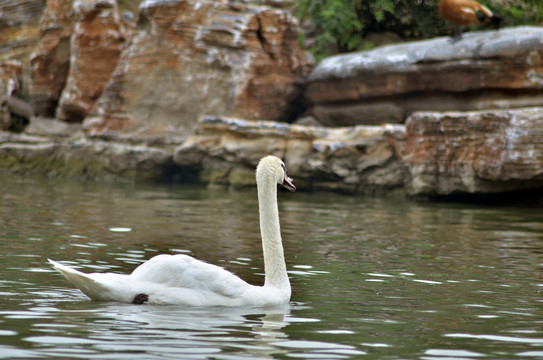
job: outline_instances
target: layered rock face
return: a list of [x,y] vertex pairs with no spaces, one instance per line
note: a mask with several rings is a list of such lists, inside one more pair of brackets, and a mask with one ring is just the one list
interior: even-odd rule
[[39,20],[45,5],[45,1],[41,0],[4,0],[0,2],[0,40],[0,60],[15,59],[22,60],[27,59],[38,40],[39,26]]
[[311,104],[310,112],[322,123],[331,126],[360,124],[403,123],[405,118],[414,111],[448,111],[452,110],[463,111],[497,108],[504,109],[543,105],[543,28],[531,27],[520,27],[491,32],[473,32],[465,34],[463,40],[451,44],[448,38],[439,38],[383,47],[371,51],[347,54],[328,58],[322,61],[309,76],[306,92],[307,99]]
[[[195,0],[143,0],[137,28],[120,17],[115,0],[3,0],[0,6],[0,125],[0,141],[0,168],[15,172],[93,178],[141,180],[160,179],[168,173],[184,182],[197,177],[204,183],[242,185],[254,183],[254,167],[263,155],[272,153],[286,159],[290,173],[302,189],[322,189],[361,193],[396,190],[418,195],[469,193],[495,193],[543,186],[543,28],[528,27],[465,34],[463,40],[452,44],[445,38],[388,46],[372,51],[327,58],[310,74],[306,90],[310,113],[326,126],[351,125],[332,128],[240,119],[293,119],[302,109],[298,108],[304,81],[313,65],[298,45],[296,20],[287,12],[292,0],[227,1]],[[55,116],[64,121],[34,118],[23,134],[19,134],[33,110],[23,100],[29,94],[38,115]],[[81,132],[81,120],[88,135]]]
[[10,129],[13,123],[9,104],[8,103],[8,99],[13,96],[16,96],[20,94],[20,86],[21,66],[20,62],[14,61],[0,63],[0,130],[6,131]]
[[30,97],[34,104],[35,110],[38,115],[49,116],[54,116],[61,92],[65,85],[67,76],[69,70],[70,54],[70,38],[72,34],[73,26],[73,19],[71,15],[72,9],[72,1],[68,0],[49,0],[40,22],[40,33],[38,45],[32,55],[30,62],[31,66],[30,73],[31,80]]
[[105,89],[92,115],[86,118],[84,124],[89,134],[100,134],[112,132],[147,135],[181,133],[189,132],[203,114],[210,114],[237,116],[246,118],[281,119],[289,116],[293,104],[300,93],[302,81],[309,72],[311,65],[297,43],[296,20],[283,10],[221,1],[191,1],[187,0],[169,1],[146,0],[141,5],[138,29],[129,46],[123,53],[111,80]]
[[[29,85],[28,66],[30,56],[38,42],[39,36],[39,23],[41,15],[45,6],[45,0],[4,0],[0,2],[0,62],[17,60],[21,63],[21,82]],[[28,91],[23,87],[25,93]]]
[[[151,181],[164,180],[166,176],[166,170],[172,166],[171,153],[163,149],[141,145],[129,145],[81,137],[73,137],[66,141],[59,141],[58,136],[53,142],[50,137],[6,132],[0,132],[0,169],[19,174],[39,174],[43,176],[54,177],[58,176],[78,179],[116,181]],[[62,124],[69,125],[63,121]]]
[[21,96],[21,80],[22,66],[19,61],[6,61],[4,62],[0,62],[0,97]]
[[174,162],[184,168],[191,168],[200,175],[200,180],[205,183],[218,184],[246,185],[254,183],[254,168],[264,154],[274,154],[284,159],[289,167],[289,174],[294,177],[301,188],[307,189],[321,189],[365,193],[370,193],[401,188],[405,177],[405,168],[401,161],[401,155],[405,138],[403,125],[373,126],[359,126],[347,128],[330,128],[291,125],[267,121],[252,121],[229,118],[203,117],[192,136],[174,152]]
[[404,160],[410,174],[407,189],[413,194],[492,193],[531,188],[541,188],[543,183],[543,108],[537,107],[514,110],[469,112],[426,113],[422,112],[413,114],[407,121]]
[[21,60],[28,58],[37,42],[39,30],[39,20],[46,2],[42,0],[4,0],[0,2],[0,40],[0,60],[15,59]]
[[132,27],[122,20],[115,0],[94,0],[74,2],[70,0],[52,0],[47,2],[47,7],[40,24],[41,35],[39,44],[31,59],[31,70],[32,86],[30,94],[39,115],[56,117],[64,121],[81,122],[93,107],[116,66],[121,52],[131,35]]
[[65,86],[62,92],[56,113],[56,117],[61,120],[75,122],[81,122],[91,110],[99,97],[117,65],[121,52],[130,38],[133,30],[129,23],[122,20],[115,0],[96,0],[98,1],[74,2],[73,16],[76,20],[70,40],[70,68]]

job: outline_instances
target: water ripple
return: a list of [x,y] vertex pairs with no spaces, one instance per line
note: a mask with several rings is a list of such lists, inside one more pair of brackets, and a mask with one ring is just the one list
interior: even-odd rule
[[495,341],[515,343],[521,343],[537,345],[538,344],[543,344],[543,338],[534,338],[516,337],[495,335],[483,334],[479,335],[458,333],[452,333],[450,334],[445,334],[444,336],[452,338],[461,338],[478,339]]

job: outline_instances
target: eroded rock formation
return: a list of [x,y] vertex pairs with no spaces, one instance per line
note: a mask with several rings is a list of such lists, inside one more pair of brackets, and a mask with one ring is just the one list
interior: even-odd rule
[[303,80],[310,70],[311,63],[298,46],[296,21],[289,13],[283,10],[224,1],[193,1],[189,0],[167,1],[148,0],[141,3],[138,29],[129,46],[123,53],[111,80],[98,102],[93,115],[85,119],[85,127],[91,135],[115,132],[148,135],[190,132],[200,116],[207,114],[238,116],[246,118],[283,119],[289,116],[293,105],[300,93]]
[[[21,76],[20,80],[28,87],[29,83],[29,59],[37,44],[39,39],[39,23],[41,15],[45,6],[45,0],[5,0],[0,2],[0,61],[18,61],[21,65]],[[21,90],[26,96],[28,89],[24,85]]]
[[193,135],[174,152],[174,162],[183,167],[193,168],[200,176],[201,181],[207,183],[241,185],[254,184],[254,168],[263,154],[274,154],[283,158],[289,164],[289,172],[304,189],[321,189],[365,193],[388,191],[402,187],[405,176],[401,155],[405,139],[404,125],[370,126],[361,126],[329,129],[331,128],[292,125],[267,121],[252,121],[228,118],[205,117],[199,123]]
[[89,1],[75,2],[72,17],[76,20],[70,39],[70,67],[65,86],[62,92],[56,113],[58,119],[71,122],[82,122],[93,107],[111,76],[118,62],[121,52],[130,39],[133,30],[130,24],[122,20],[115,0],[97,0]]
[[407,188],[413,194],[438,194],[445,195],[455,193],[496,193],[522,189],[543,188],[543,108],[536,107],[512,110],[437,113],[433,112],[422,112],[413,114],[408,120],[406,126],[406,140],[404,160],[410,174]]
[[[464,40],[452,44],[445,38],[388,46],[373,51],[327,58],[310,75],[306,93],[311,113],[327,126],[354,125],[347,127],[302,126],[270,121],[252,121],[240,119],[291,119],[297,114],[303,82],[313,65],[298,45],[296,20],[287,12],[291,0],[234,1],[150,0],[142,1],[137,28],[127,24],[119,14],[115,0],[6,0],[1,5],[0,37],[0,129],[15,130],[12,115],[31,117],[32,111],[20,99],[29,94],[39,115],[56,116],[66,121],[34,118],[23,134],[0,131],[0,170],[95,179],[152,180],[176,177],[182,181],[196,177],[203,183],[239,185],[254,184],[254,167],[262,155],[272,153],[284,158],[301,189],[323,189],[358,193],[398,191],[419,195],[504,192],[519,189],[543,188],[543,115],[543,28],[524,27],[466,34]],[[407,125],[379,125],[387,122],[401,123],[411,113]]]
[[20,86],[21,66],[20,62],[14,61],[7,61],[5,62],[0,62],[0,130],[4,131],[9,130],[12,125],[12,118],[8,102],[9,97],[16,95],[20,92]]
[[34,104],[35,111],[38,115],[47,116],[54,116],[61,92],[65,85],[70,63],[70,39],[73,29],[72,4],[72,0],[48,0],[46,8],[40,22],[40,31],[39,42],[31,57],[30,64],[31,64],[30,73],[31,80],[30,97]]
[[164,180],[167,176],[166,172],[172,165],[172,157],[171,152],[161,148],[144,145],[134,145],[110,142],[97,139],[89,139],[79,134],[63,139],[58,137],[16,134],[9,132],[0,132],[0,170],[20,174],[37,174],[44,176],[109,181],[151,181]]
[[21,77],[22,71],[22,66],[20,61],[6,61],[0,63],[0,130],[7,131],[22,131],[27,123],[28,124],[33,114],[33,110],[31,105],[21,99],[22,95]]
[[452,110],[463,111],[497,108],[504,109],[543,105],[543,27],[519,27],[490,32],[468,32],[461,41],[450,43],[447,37],[387,46],[370,51],[340,55],[324,59],[309,76],[306,96],[311,105],[310,111],[321,123],[331,126],[362,124],[403,123],[405,118],[414,111],[448,111]]
[[[353,193],[408,193],[415,195],[488,194],[543,187],[543,108],[445,113],[421,112],[412,115],[406,124],[334,128],[294,125],[269,121],[251,121],[231,118],[205,117],[199,122],[195,132],[177,148],[162,144],[150,145],[121,143],[88,138],[79,132],[77,128],[61,128],[62,122],[40,126],[31,125],[26,134],[18,135],[0,132],[0,169],[19,173],[36,173],[92,179],[143,180],[175,179],[179,181],[197,181],[201,183],[240,186],[254,185],[254,166],[264,154],[274,154],[283,158],[288,163],[290,175],[294,177],[300,189],[337,191]],[[58,129],[56,134],[49,133],[54,126]]]
[[7,61],[3,62],[0,62],[0,97],[19,96],[21,95],[21,80],[22,66],[19,61]]

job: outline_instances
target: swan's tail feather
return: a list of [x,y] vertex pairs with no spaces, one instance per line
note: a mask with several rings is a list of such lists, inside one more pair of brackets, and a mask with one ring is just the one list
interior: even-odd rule
[[61,264],[50,259],[48,259],[49,263],[58,271],[70,282],[93,300],[104,300],[108,298],[105,295],[109,293],[109,289],[94,279],[89,275],[76,270],[67,266]]

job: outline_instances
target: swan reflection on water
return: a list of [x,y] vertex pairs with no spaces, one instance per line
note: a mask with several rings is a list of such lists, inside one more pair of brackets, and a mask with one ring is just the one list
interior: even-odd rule
[[145,358],[195,358],[199,359],[218,358],[240,358],[263,359],[275,358],[282,354],[299,354],[309,358],[327,356],[333,358],[342,358],[365,354],[353,346],[331,342],[290,339],[288,327],[305,323],[318,322],[318,319],[291,316],[291,311],[299,311],[305,309],[305,305],[294,303],[272,308],[190,307],[149,305],[145,306],[134,306],[117,303],[100,303],[84,301],[72,303],[64,303],[57,307],[51,306],[41,307],[42,314],[41,320],[35,322],[35,328],[42,330],[44,334],[28,336],[24,340],[35,345],[29,354],[37,357],[43,355],[63,357],[67,354],[85,354],[86,358],[103,358],[104,354],[118,354],[120,359],[130,354],[145,353]]
[[297,319],[290,317],[291,305],[269,308],[189,307],[148,305],[143,307],[114,303],[97,303],[85,301],[80,303],[67,304],[55,312],[54,324],[48,324],[52,328],[67,323],[76,312],[78,319],[86,319],[85,323],[80,324],[77,337],[70,337],[69,330],[61,335],[35,336],[26,340],[43,345],[55,345],[55,351],[62,351],[63,344],[67,349],[73,349],[73,344],[81,339],[81,330],[86,330],[85,348],[90,351],[130,353],[135,352],[170,354],[178,356],[189,354],[203,356],[221,353],[250,355],[259,358],[267,358],[289,352],[287,348],[274,345],[288,341],[289,336],[282,330]]

